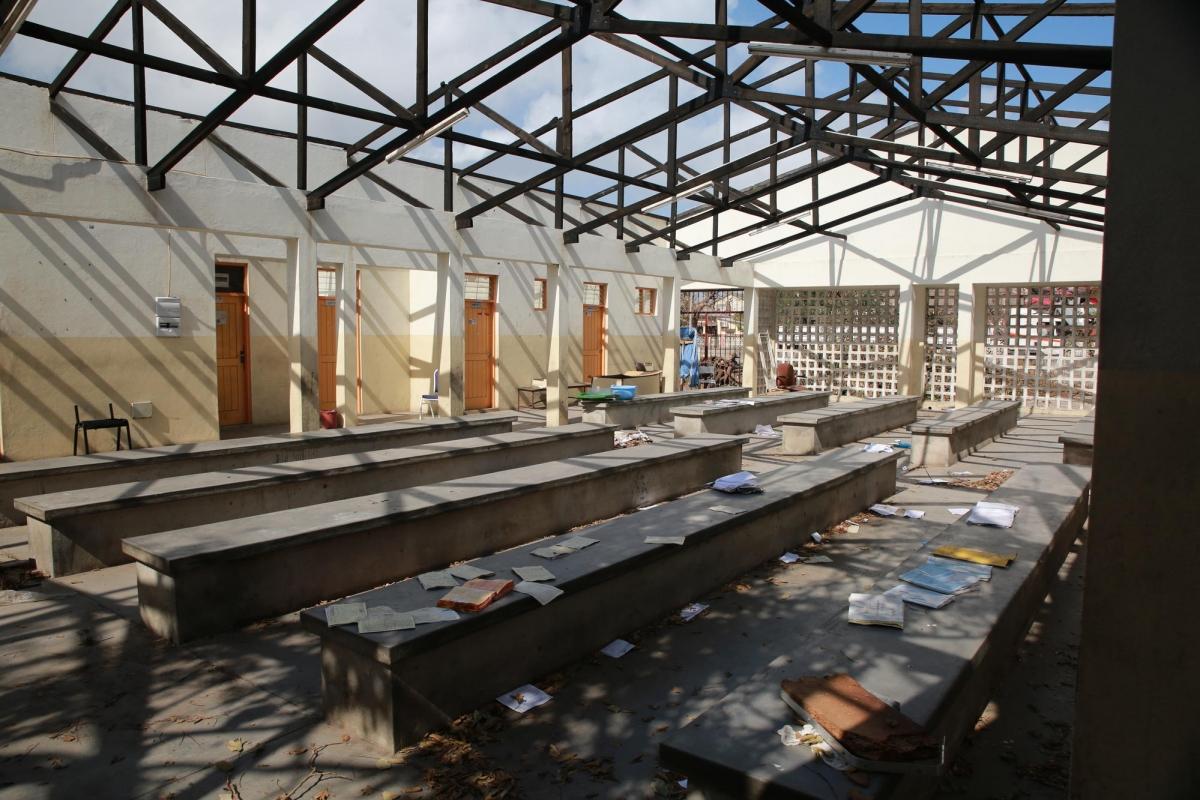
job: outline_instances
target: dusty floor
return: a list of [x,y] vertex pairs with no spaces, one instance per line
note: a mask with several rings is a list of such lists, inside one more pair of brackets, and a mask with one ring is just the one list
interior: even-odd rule
[[[835,534],[821,549],[834,563],[786,566],[772,561],[702,599],[710,610],[686,625],[674,617],[626,636],[637,648],[618,661],[597,655],[533,682],[553,694],[553,701],[521,717],[493,704],[461,719],[455,729],[428,737],[421,747],[392,756],[321,721],[317,649],[292,616],[184,647],[168,646],[147,636],[137,619],[133,569],[127,565],[68,578],[0,596],[0,798],[303,798],[500,796],[542,798],[679,796],[678,778],[657,769],[656,745],[670,730],[687,722],[776,655],[782,625],[843,606],[845,595],[889,569],[952,516],[945,509],[985,495],[984,489],[917,486],[925,470],[901,475],[896,502],[928,511],[923,520],[874,519],[854,533]],[[1069,558],[1020,656],[937,795],[946,798],[1055,798],[1065,796],[1083,563],[1078,551]],[[1056,438],[1071,420],[1027,417],[1019,428],[953,469],[973,472],[971,479],[1024,463],[1061,460]],[[778,453],[777,441],[763,438],[747,448],[746,467],[763,471],[797,459]],[[0,554],[21,555],[21,529],[0,530]],[[522,411],[522,425],[540,421]],[[799,547],[808,531],[796,531]]]

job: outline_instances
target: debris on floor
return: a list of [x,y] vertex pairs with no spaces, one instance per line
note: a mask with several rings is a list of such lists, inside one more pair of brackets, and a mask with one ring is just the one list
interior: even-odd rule
[[654,443],[653,439],[646,434],[638,430],[619,430],[614,433],[614,447],[619,449]]

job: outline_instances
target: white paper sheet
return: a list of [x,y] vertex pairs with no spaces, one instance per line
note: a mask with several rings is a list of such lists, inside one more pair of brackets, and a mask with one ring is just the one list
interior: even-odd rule
[[885,596],[899,597],[903,601],[922,606],[935,609],[941,608],[954,600],[954,595],[943,594],[922,588],[906,583],[901,583],[884,593]]
[[782,563],[789,564],[795,563],[800,560],[800,556],[791,552],[786,552],[778,558]]
[[768,425],[760,425],[755,426],[754,435],[766,437],[780,437],[782,434],[774,430],[772,426]]
[[890,453],[894,452],[893,447],[885,444],[869,444],[864,446],[863,452],[872,453]]
[[729,515],[735,515],[743,513],[744,509],[739,508],[726,505],[709,506],[709,510]]
[[411,613],[398,612],[388,607],[373,607],[368,609],[366,614],[358,623],[358,632],[362,634],[387,632],[401,630],[410,630],[415,628],[415,621]]
[[942,485],[949,484],[951,480],[944,478],[928,478],[918,480],[917,483],[921,485]]
[[893,516],[900,510],[899,507],[878,503],[869,507],[869,510],[881,516]]
[[495,574],[494,571],[467,564],[460,564],[452,567],[447,571],[453,576],[463,580],[469,580],[486,577]]
[[565,547],[576,551],[584,549],[598,542],[598,540],[583,536],[574,536],[560,542],[557,546],[561,547]]
[[645,543],[654,544],[659,544],[682,545],[686,542],[686,537],[656,536],[648,536],[644,538]]
[[757,493],[762,491],[757,478],[753,473],[746,471],[742,471],[721,477],[713,481],[712,488],[718,491],[729,493]]
[[946,509],[950,513],[956,516],[961,516],[967,514],[971,511],[971,507],[950,507]]
[[437,607],[428,607],[417,609],[410,612],[415,624],[428,624],[440,622],[454,621],[459,619],[459,614],[456,610]]
[[881,594],[851,593],[849,598],[848,621],[853,624],[880,625],[891,627],[903,628],[904,618],[904,603],[900,598]]
[[556,579],[554,575],[547,568],[540,566],[527,566],[525,567],[514,567],[513,570],[523,581],[552,581]]
[[547,547],[539,548],[532,551],[532,555],[551,560],[575,553],[575,550],[557,545]]
[[904,516],[907,518],[916,519],[920,519],[924,517],[926,513],[925,511],[910,509],[904,511]]
[[804,563],[809,564],[814,564],[833,563],[833,559],[824,555],[815,555],[803,559]]
[[686,606],[680,611],[679,615],[682,621],[688,622],[701,614],[708,609],[708,605],[700,603],[693,603]]
[[497,701],[517,713],[525,713],[532,709],[544,704],[550,700],[552,696],[532,685],[525,685],[497,697]]
[[332,604],[325,607],[326,611],[327,625],[332,626],[350,624],[358,622],[365,615],[367,608],[366,604],[362,602]]
[[810,534],[810,538],[814,543],[818,544],[822,543],[823,539],[821,533],[817,532],[813,532]]
[[529,595],[539,602],[540,605],[546,605],[563,594],[564,591],[556,587],[543,583],[531,581],[523,581],[514,585],[514,591],[523,594]]
[[599,651],[603,654],[614,659],[620,658],[636,647],[633,644],[623,639],[615,639]]
[[1003,503],[980,501],[973,508],[967,520],[969,524],[987,525],[1006,528],[1011,528],[1019,507]]
[[442,588],[452,588],[458,586],[458,583],[449,571],[434,571],[418,575],[418,580],[423,588],[427,590]]

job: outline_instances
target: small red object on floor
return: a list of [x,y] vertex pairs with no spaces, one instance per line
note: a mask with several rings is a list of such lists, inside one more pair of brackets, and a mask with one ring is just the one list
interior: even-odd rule
[[319,411],[320,422],[322,429],[334,429],[344,427],[344,417],[338,410],[333,409]]

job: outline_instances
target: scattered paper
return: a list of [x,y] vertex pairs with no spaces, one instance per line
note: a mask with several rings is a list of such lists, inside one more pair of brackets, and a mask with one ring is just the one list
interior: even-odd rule
[[686,606],[680,611],[679,615],[682,621],[688,622],[701,614],[708,609],[708,605],[700,603],[693,603]]
[[917,483],[921,485],[942,485],[949,484],[951,480],[944,478],[928,478],[918,480]]
[[599,651],[603,654],[614,659],[620,658],[636,647],[633,644],[623,639],[615,639]]
[[863,452],[872,453],[890,453],[894,452],[893,448],[889,445],[883,444],[869,444],[864,446]]
[[658,536],[648,536],[644,538],[645,543],[654,544],[684,545],[687,537]]
[[784,746],[796,746],[801,743],[801,739],[799,731],[790,725],[785,725],[777,731]]
[[481,568],[467,564],[460,564],[450,568],[448,571],[453,576],[463,580],[469,580],[495,575],[494,571]]
[[577,551],[558,545],[546,547],[533,550],[532,554],[539,557],[551,560],[572,554]]
[[805,564],[812,564],[833,563],[833,559],[824,555],[815,555],[803,559]]
[[559,542],[557,546],[566,548],[577,551],[584,549],[598,542],[598,540],[583,536],[573,536],[563,541]]
[[782,563],[789,564],[795,563],[800,560],[800,556],[791,552],[785,552],[779,559]]
[[781,436],[781,433],[775,431],[771,425],[760,425],[755,426],[754,435],[758,436],[773,437],[777,437]]
[[637,507],[637,511],[644,511],[659,507],[659,506],[663,505],[665,501],[641,507]]
[[874,625],[903,628],[904,622],[904,603],[900,598],[881,594],[852,593],[849,597],[848,621],[853,624]]
[[980,501],[975,504],[967,520],[971,524],[987,525],[1006,528],[1011,528],[1019,507],[1003,503]]
[[949,474],[952,476],[973,476],[974,473],[967,471],[951,471]]
[[415,624],[426,624],[458,620],[460,616],[455,610],[435,607],[427,607],[418,609],[410,612]]
[[950,513],[956,516],[961,516],[967,514],[971,511],[971,507],[950,507],[946,509]]
[[418,575],[418,579],[422,587],[427,590],[442,588],[452,588],[458,586],[458,583],[453,575],[448,571],[435,571]]
[[904,511],[904,516],[907,518],[916,519],[920,519],[924,517],[926,513],[925,511],[909,509]]
[[325,607],[326,611],[327,625],[332,626],[350,624],[358,622],[365,615],[367,608],[366,604],[361,602],[331,604]]
[[818,532],[814,532],[809,535],[811,539],[815,544],[820,544],[823,540],[822,535]]
[[744,509],[725,505],[709,506],[709,510],[729,515],[735,515],[743,513]]
[[859,532],[860,528],[859,524],[850,524],[847,528],[847,533],[854,534]]
[[869,510],[880,516],[894,516],[900,509],[899,507],[878,503],[869,507]]
[[514,588],[514,591],[531,596],[542,605],[546,605],[564,593],[564,591],[556,587],[543,583],[527,580],[518,583]]
[[366,614],[358,623],[358,632],[362,634],[387,632],[401,630],[410,630],[416,627],[413,616],[408,613],[399,612],[387,607],[372,607],[367,610]]
[[713,482],[712,488],[718,491],[737,494],[759,493],[763,491],[756,476],[752,473],[747,471],[742,471],[718,478]]
[[927,563],[904,573],[899,576],[901,580],[941,594],[959,594],[972,589],[981,578],[963,571],[952,569],[936,563]]
[[932,555],[927,558],[927,563],[937,566],[943,569],[952,571],[962,574],[974,576],[978,581],[990,581],[992,576],[992,567],[988,565],[976,564]]
[[554,575],[547,568],[540,566],[529,566],[525,567],[514,567],[513,572],[517,574],[523,581],[552,581],[556,579]]
[[955,599],[953,594],[943,594],[906,583],[901,583],[884,593],[887,596],[899,597],[903,601],[930,608],[936,609],[941,608]]
[[979,564],[1007,568],[1017,557],[1017,552],[1003,553],[997,553],[973,548],[945,545],[935,549],[934,554],[941,557]]
[[552,696],[532,685],[525,685],[498,697],[497,701],[508,708],[518,713],[525,713],[532,709],[544,704],[550,700]]
[[683,789],[688,789],[688,780],[689,779],[685,778],[678,781],[677,780],[677,784]]

